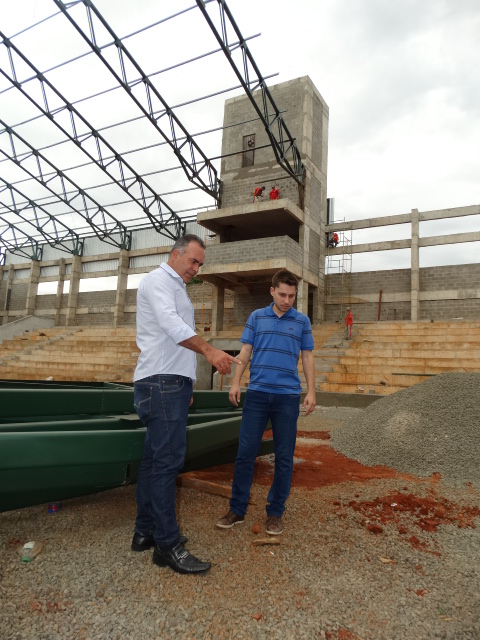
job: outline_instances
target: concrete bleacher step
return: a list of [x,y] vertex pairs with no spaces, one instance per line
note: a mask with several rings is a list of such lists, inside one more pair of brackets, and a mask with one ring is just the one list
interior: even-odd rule
[[422,322],[418,323],[404,322],[378,322],[354,326],[353,339],[348,342],[349,347],[339,357],[337,363],[333,363],[331,372],[327,372],[327,382],[320,385],[324,391],[367,392],[385,395],[428,379],[429,376],[451,371],[480,371],[480,323],[443,322],[439,323]]
[[[480,371],[480,323],[447,322],[443,323],[380,322],[354,326],[352,341],[343,340],[343,327],[337,323],[326,323],[312,327],[315,344],[314,357],[316,385],[319,390],[353,393],[389,394],[427,379],[430,375],[450,371]],[[0,344],[1,377],[8,379],[35,379],[112,381],[131,382],[138,355],[135,327],[113,329],[108,327],[56,327],[26,334]],[[238,340],[244,327],[234,327],[216,335],[202,334],[203,338],[220,337]],[[306,388],[302,364],[300,357],[299,370],[303,388]],[[228,388],[228,380],[225,376],[222,388]],[[248,368],[244,375],[243,382],[248,381]]]
[[6,379],[44,379],[89,381],[87,380],[106,381],[113,380],[131,382],[138,357],[138,349],[136,345],[136,332],[134,327],[113,329],[109,327],[56,327],[34,332],[28,332],[0,345],[0,354],[1,376]]

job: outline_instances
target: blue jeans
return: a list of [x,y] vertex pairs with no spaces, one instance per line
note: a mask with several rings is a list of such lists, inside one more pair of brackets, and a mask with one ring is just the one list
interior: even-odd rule
[[267,515],[281,517],[285,509],[285,504],[290,492],[293,469],[293,458],[296,440],[297,426],[300,404],[300,395],[276,394],[247,390],[242,416],[238,453],[236,458],[230,505],[231,510],[242,517],[246,512],[249,499],[256,457],[268,419],[271,419],[275,456],[274,479],[267,498]]
[[139,418],[147,428],[142,459],[139,469],[137,481],[137,514],[135,530],[147,534],[153,534],[157,546],[166,547],[175,544],[180,536],[175,509],[175,495],[176,479],[184,464],[186,449],[186,427],[189,404],[193,389],[192,379],[177,375],[163,375],[159,374],[134,382],[134,405]]

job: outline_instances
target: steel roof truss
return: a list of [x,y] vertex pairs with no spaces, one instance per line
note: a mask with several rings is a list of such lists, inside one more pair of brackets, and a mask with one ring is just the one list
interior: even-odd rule
[[[227,5],[225,0],[217,0],[219,7],[220,14],[221,34],[217,29],[207,11],[205,0],[196,0],[197,5],[201,11],[210,27],[258,115],[263,123],[278,163],[300,186],[304,186],[305,168],[301,159],[301,155],[273,98],[258,68],[245,40],[240,31]],[[228,24],[233,28],[240,44],[242,55],[243,71],[238,68],[232,56],[232,52],[238,48],[238,43],[229,46],[227,28]],[[261,98],[262,108],[259,107],[253,95],[253,83],[261,89],[262,94]],[[251,71],[255,79],[251,79]],[[273,116],[269,115],[273,110]],[[291,158],[286,157],[291,154]]]
[[[15,215],[26,224],[33,227],[45,240],[50,246],[58,248],[74,255],[82,255],[83,251],[83,241],[77,233],[58,220],[49,212],[41,206],[37,205],[23,193],[0,177],[0,204],[7,210]],[[17,194],[28,203],[21,208],[16,205],[15,194]],[[2,216],[2,220],[6,222],[10,229],[16,228],[16,226]],[[37,209],[43,212],[46,217],[43,222],[39,217]],[[27,210],[33,214],[33,220],[22,213]],[[10,204],[1,198],[2,194],[9,196]],[[22,234],[26,235],[22,229],[19,229]]]
[[[175,240],[180,237],[182,225],[181,219],[169,206],[121,156],[89,123],[72,104],[67,101],[62,95],[11,41],[0,31],[1,44],[7,47],[10,55],[11,50],[34,71],[36,80],[40,83],[44,100],[43,106],[30,95],[16,79],[13,56],[10,56],[12,67],[12,78],[5,70],[0,68],[0,73],[14,86],[33,104],[71,141],[77,145],[89,159],[102,169],[143,211],[151,222],[156,231]],[[128,188],[109,171],[108,165],[103,162],[100,150],[102,146],[108,149],[121,166],[121,174],[124,175],[126,169],[132,176],[132,182]],[[69,110],[71,117],[73,136],[53,116],[65,110]],[[96,158],[86,149],[83,143],[93,137],[100,155]],[[47,99],[46,88],[61,102],[61,106],[51,110]],[[142,198],[136,197],[131,191],[134,184],[141,187]],[[87,130],[87,134],[77,135],[78,123],[82,124]],[[175,233],[171,232],[166,225],[174,225]],[[166,219],[162,208],[162,206],[169,210]],[[157,209],[154,214],[151,209]]]
[[[219,197],[219,181],[216,168],[212,164],[155,87],[149,77],[141,68],[121,40],[111,28],[90,0],[82,0],[87,13],[90,35],[86,33],[69,14],[66,5],[60,0],[53,0],[59,8],[124,90],[153,125],[157,131],[173,150],[188,179],[197,186],[218,201]],[[98,46],[95,33],[95,25],[94,16],[112,39],[113,44],[117,49],[119,58],[120,76],[105,58],[102,51],[105,47]],[[144,84],[146,105],[142,104],[139,98],[133,94],[132,88],[140,83]],[[160,127],[159,122],[166,114],[168,118],[171,133],[171,137]],[[129,61],[129,66],[138,73],[139,77],[129,80],[125,60]],[[187,143],[189,154],[184,155],[182,151]],[[185,137],[185,141],[179,145],[178,137]]]
[[[67,205],[90,225],[97,237],[103,241],[117,247],[129,250],[131,246],[131,234],[126,227],[109,214],[107,219],[106,210],[52,163],[41,153],[35,149],[19,134],[0,119],[0,124],[3,128],[0,132],[0,142],[3,134],[7,134],[9,139],[12,152],[10,157],[4,149],[0,148],[0,153],[20,167],[33,179],[42,185],[60,201]],[[17,154],[15,144],[16,138],[29,150],[29,154]],[[37,170],[36,175],[24,165],[31,157],[35,158]],[[83,212],[72,204],[79,196],[82,202]],[[69,195],[66,188],[65,181],[73,188]],[[119,242],[112,235],[117,233],[120,237]],[[44,165],[54,171],[44,171]],[[90,213],[90,209],[94,209],[94,214]],[[94,205],[89,208],[89,202]]]

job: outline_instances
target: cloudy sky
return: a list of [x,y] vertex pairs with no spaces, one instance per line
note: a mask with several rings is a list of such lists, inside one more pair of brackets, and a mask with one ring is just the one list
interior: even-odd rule
[[[248,43],[263,76],[279,73],[268,81],[270,85],[308,74],[330,108],[328,194],[335,199],[335,218],[348,220],[405,213],[416,207],[419,211],[480,204],[480,86],[477,69],[480,58],[480,3],[476,0],[301,0],[229,0],[228,4],[244,36],[262,34]],[[215,48],[216,44],[198,9],[125,42],[148,73]],[[162,92],[171,105],[237,85],[233,71],[216,55],[164,75]],[[192,5],[193,1],[137,0],[97,0],[96,6],[121,38],[176,11]],[[52,21],[18,38],[39,68],[46,69],[81,52],[59,22]],[[56,11],[52,0],[24,0],[2,7],[1,28],[8,36]],[[234,91],[191,108],[179,109],[178,114],[192,134],[221,125],[223,100],[239,93]],[[421,265],[479,262],[479,242],[421,250]],[[354,270],[409,267],[409,251],[353,256]],[[421,225],[421,236],[480,229],[480,215],[467,218]],[[74,100],[78,78],[89,72],[87,67],[79,68],[77,77],[61,77],[62,71],[54,72],[51,77]],[[209,157],[219,154],[220,133],[198,137],[198,141]],[[375,232],[372,241],[409,236],[409,229],[391,227]],[[88,91],[79,86],[77,96],[88,95],[102,86],[103,77],[91,68]],[[101,107],[97,102],[92,113],[103,122],[115,104],[106,100]],[[0,113],[8,112],[10,103],[0,99]],[[365,241],[365,232],[357,232],[353,242]]]

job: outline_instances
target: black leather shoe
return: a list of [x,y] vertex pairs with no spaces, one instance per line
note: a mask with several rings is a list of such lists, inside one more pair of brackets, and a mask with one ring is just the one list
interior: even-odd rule
[[[152,534],[146,534],[139,532],[135,532],[133,538],[131,546],[132,551],[141,552],[148,550],[156,545]],[[185,544],[189,541],[185,536],[181,536],[179,540],[180,544]]]
[[153,553],[153,562],[160,567],[169,566],[175,571],[182,574],[191,574],[204,573],[209,570],[211,564],[208,562],[203,562],[192,555],[186,550],[180,541],[174,547],[164,550],[156,546]]

